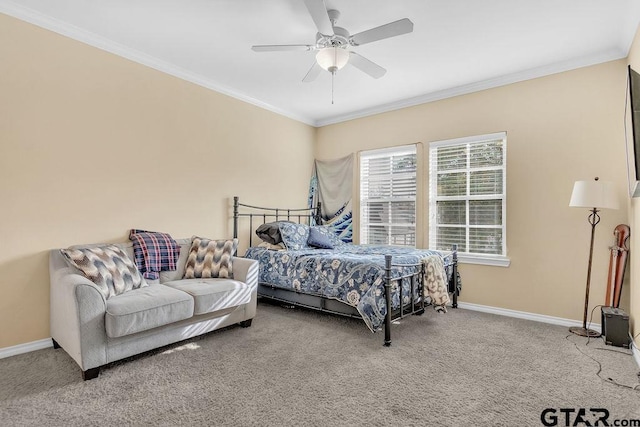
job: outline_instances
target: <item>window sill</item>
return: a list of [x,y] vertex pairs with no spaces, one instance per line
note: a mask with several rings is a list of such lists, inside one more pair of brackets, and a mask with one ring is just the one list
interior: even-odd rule
[[458,253],[458,259],[460,263],[484,265],[502,267],[510,267],[510,258],[503,256],[485,256],[473,254]]

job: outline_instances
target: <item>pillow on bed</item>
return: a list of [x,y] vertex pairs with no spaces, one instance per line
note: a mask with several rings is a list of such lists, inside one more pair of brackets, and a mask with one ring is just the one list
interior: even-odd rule
[[309,231],[309,236],[307,242],[308,246],[324,249],[333,249],[334,247],[329,237],[326,233],[321,232],[318,227],[311,227]]
[[283,242],[287,250],[300,250],[308,247],[307,242],[309,235],[309,226],[304,224],[291,223],[285,222],[280,222],[279,225],[280,234]]
[[263,224],[258,227],[255,232],[258,237],[264,241],[273,245],[276,245],[282,243],[282,239],[279,228],[279,223],[290,223],[290,221],[277,221]]
[[321,234],[327,237],[333,248],[341,247],[347,244],[342,241],[336,233],[333,227],[325,225],[326,226],[314,226],[310,228],[317,231],[316,232]]

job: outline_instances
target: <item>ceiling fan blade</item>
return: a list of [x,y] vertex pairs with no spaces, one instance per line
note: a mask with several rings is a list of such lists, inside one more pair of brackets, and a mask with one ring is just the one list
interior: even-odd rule
[[322,70],[322,69],[316,61],[310,69],[305,76],[302,81],[306,83],[315,80]]
[[323,0],[303,0],[319,32],[324,35],[334,35],[333,26],[331,22],[325,5]]
[[351,50],[348,64],[351,64],[365,73],[376,79],[383,77],[387,70],[364,57],[352,51]]
[[253,45],[252,50],[257,52],[280,51],[307,51],[311,50],[315,47],[311,45]]
[[406,18],[377,27],[358,33],[350,37],[349,41],[352,45],[356,46],[404,34],[409,33],[413,31],[413,23],[407,18]]

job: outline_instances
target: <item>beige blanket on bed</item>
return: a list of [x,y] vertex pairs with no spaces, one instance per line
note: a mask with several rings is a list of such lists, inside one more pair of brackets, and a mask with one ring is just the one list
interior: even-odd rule
[[446,312],[446,304],[450,302],[448,291],[446,274],[443,261],[440,256],[435,255],[427,257],[424,261],[425,265],[425,280],[424,285],[426,293],[430,297],[435,309],[442,312]]

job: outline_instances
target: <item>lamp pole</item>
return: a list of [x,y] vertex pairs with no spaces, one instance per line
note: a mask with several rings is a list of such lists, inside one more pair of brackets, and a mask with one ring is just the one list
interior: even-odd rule
[[598,332],[587,328],[587,321],[590,285],[592,265],[595,230],[596,225],[600,222],[600,217],[597,208],[592,208],[591,212],[588,218],[588,221],[591,225],[591,234],[589,258],[588,265],[586,286],[582,327],[573,327],[569,328],[570,332],[581,336],[590,337],[597,337],[601,335]]

